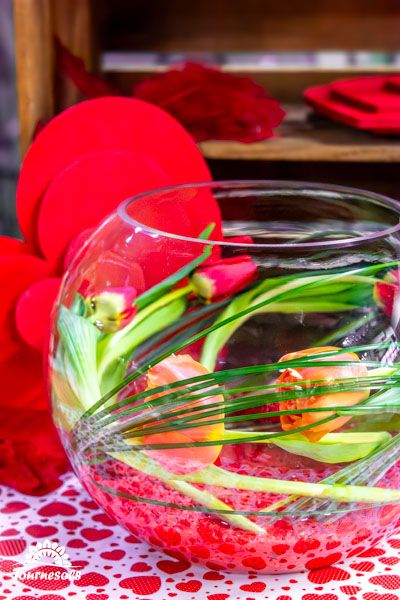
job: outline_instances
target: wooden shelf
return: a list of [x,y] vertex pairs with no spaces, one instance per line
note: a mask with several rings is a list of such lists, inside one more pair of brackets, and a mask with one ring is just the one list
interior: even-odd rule
[[314,115],[310,109],[304,106],[285,107],[287,115],[282,125],[277,131],[277,137],[256,143],[248,144],[225,141],[207,141],[199,144],[202,153],[208,159],[288,161],[343,162],[400,162],[400,138],[380,137],[353,129]]

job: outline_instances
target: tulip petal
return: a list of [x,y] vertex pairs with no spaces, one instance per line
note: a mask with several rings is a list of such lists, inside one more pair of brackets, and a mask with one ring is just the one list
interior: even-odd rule
[[133,152],[108,150],[94,153],[75,162],[59,174],[51,183],[42,199],[38,219],[38,236],[40,247],[45,257],[54,265],[61,266],[67,247],[81,231],[97,226],[102,219],[115,210],[122,201],[130,197],[153,188],[171,185],[172,181],[151,161]]
[[77,160],[96,151],[107,150],[125,150],[139,153],[143,157],[148,157],[176,183],[191,181],[210,180],[210,175],[206,163],[192,138],[176,120],[158,107],[136,99],[119,97],[107,97],[82,102],[66,110],[52,120],[37,136],[26,156],[22,166],[17,189],[17,211],[20,227],[27,240],[36,241],[36,226],[41,198],[52,180],[63,170]]
[[61,278],[47,278],[34,283],[20,296],[17,304],[15,313],[17,329],[19,333],[26,343],[36,349],[42,351],[49,335],[51,323],[51,314],[52,308],[60,287]]
[[15,319],[15,306],[20,295],[31,285],[35,282],[47,276],[48,272],[48,265],[42,260],[31,255],[15,254],[16,255],[0,256],[0,330],[1,334],[0,355],[3,357],[20,347],[21,339],[16,328]]
[[[170,431],[145,435],[143,439],[143,444],[184,444],[202,441],[217,441],[210,446],[163,449],[155,450],[147,450],[148,454],[169,471],[180,474],[193,472],[204,468],[216,461],[223,447],[216,442],[222,437],[224,429],[223,423],[209,424],[210,416],[198,419],[198,427],[175,431],[172,425]],[[188,354],[170,356],[151,368],[147,374],[147,390],[166,384],[209,373],[207,369],[200,363],[196,361]],[[210,389],[210,396],[193,402],[187,402],[185,405],[190,415],[190,408],[202,406],[206,410],[210,401],[216,403],[221,402],[224,397],[218,394],[213,395]],[[156,394],[155,399],[164,394]],[[152,396],[147,400],[151,403]],[[196,413],[199,418],[202,413]],[[184,393],[188,393],[187,387]]]

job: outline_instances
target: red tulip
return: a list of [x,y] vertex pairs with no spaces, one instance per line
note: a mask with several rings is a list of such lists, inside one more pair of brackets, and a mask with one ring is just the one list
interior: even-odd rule
[[[328,357],[320,357],[321,366],[306,367],[285,369],[276,381],[280,384],[308,382],[301,389],[306,389],[312,386],[312,381],[323,381],[319,385],[327,386],[335,383],[335,380],[350,378],[362,378],[368,376],[368,370],[361,362],[355,353],[344,353]],[[332,392],[314,396],[311,389],[309,395],[296,399],[280,402],[279,410],[299,410],[298,414],[282,415],[281,420],[282,430],[288,431],[316,423],[334,414],[330,411],[301,413],[301,409],[308,408],[327,408],[335,406],[352,406],[369,397],[369,390],[345,392],[334,392],[334,385]],[[322,424],[313,426],[302,433],[311,441],[315,442],[321,439],[324,435],[341,427],[348,421],[350,417],[339,417]],[[313,355],[339,349],[335,347],[318,347],[287,354],[281,358],[280,362]],[[354,364],[336,366],[324,366],[323,361],[350,361]],[[281,386],[278,391],[293,391],[295,386],[287,387]],[[314,358],[318,361],[318,355]]]
[[[215,462],[223,446],[215,444],[210,446],[190,447],[153,450],[147,450],[148,454],[168,470],[178,474],[194,472],[202,469]],[[201,363],[194,360],[191,356],[187,355],[172,355],[150,369],[147,376],[147,390],[163,385],[210,373]],[[223,423],[215,424],[207,424],[208,420],[217,418],[215,416],[197,420],[198,427],[186,429],[173,430],[161,433],[148,434],[141,439],[144,444],[175,444],[219,440],[223,434],[224,428]],[[223,402],[223,395],[211,395],[210,389],[210,396],[191,402],[184,403],[189,415],[191,408],[202,406],[205,410],[208,404]],[[152,396],[146,400],[151,404],[152,400],[163,396],[166,392]],[[168,420],[154,421],[154,425],[167,422]],[[184,394],[188,394],[188,390],[184,390]],[[196,416],[202,416],[197,411]],[[185,389],[180,387],[173,390]]]
[[88,319],[97,325],[97,327],[103,331],[108,333],[116,331],[128,323],[133,317],[138,310],[133,304],[137,294],[135,287],[118,287],[116,288],[110,288],[97,292],[85,299],[88,311]]
[[236,257],[223,259],[204,265],[195,271],[191,278],[194,292],[199,296],[207,300],[214,300],[226,296],[232,295],[245,287],[255,279],[257,267],[250,256],[246,255]]
[[375,283],[373,295],[375,301],[378,306],[382,308],[383,312],[388,316],[391,316],[393,312],[394,302],[396,297],[399,292],[400,284],[400,270],[394,270],[387,273],[382,281]]

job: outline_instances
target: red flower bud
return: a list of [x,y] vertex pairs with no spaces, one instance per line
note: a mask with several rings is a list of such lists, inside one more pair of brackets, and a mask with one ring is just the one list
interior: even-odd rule
[[385,315],[390,316],[392,315],[395,297],[399,290],[398,284],[390,283],[384,281],[380,281],[375,283],[373,295],[375,301],[378,306],[381,307]]
[[113,332],[119,329],[132,319],[138,308],[132,305],[137,295],[136,288],[128,286],[117,288],[108,288],[94,294],[86,299],[90,320],[98,326],[102,331],[109,332]]
[[253,281],[256,275],[257,267],[250,256],[246,255],[218,260],[209,265],[204,265],[195,271],[191,278],[194,292],[199,296],[208,300],[213,300],[224,296],[228,296],[240,290]]

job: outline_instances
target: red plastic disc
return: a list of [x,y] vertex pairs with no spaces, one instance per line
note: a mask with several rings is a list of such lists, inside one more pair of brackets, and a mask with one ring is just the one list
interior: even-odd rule
[[35,231],[39,204],[42,197],[50,183],[59,173],[76,160],[94,152],[104,150],[125,150],[138,153],[141,157],[150,159],[171,178],[174,183],[180,183],[209,180],[210,174],[207,165],[192,138],[176,120],[158,107],[136,99],[120,97],[105,97],[79,103],[58,115],[39,133],[27,154],[22,165],[17,191],[17,212],[21,229],[27,240],[36,241]]
[[37,227],[39,244],[42,252],[52,265],[61,266],[64,255],[70,242],[83,231],[97,226],[101,220],[115,210],[122,201],[129,197],[153,188],[171,185],[171,181],[154,162],[133,152],[126,151],[106,150],[91,154],[76,161],[65,169],[52,181],[43,197],[40,207]]

